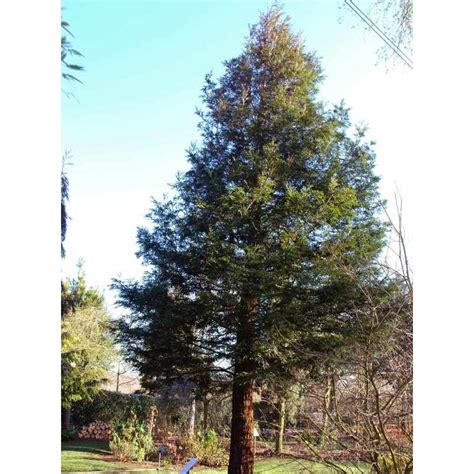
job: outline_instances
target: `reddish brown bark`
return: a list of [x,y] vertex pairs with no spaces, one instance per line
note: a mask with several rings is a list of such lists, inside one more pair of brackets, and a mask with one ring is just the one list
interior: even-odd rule
[[253,396],[255,381],[255,371],[256,365],[253,359],[254,351],[256,303],[256,297],[247,298],[246,310],[237,333],[234,380],[233,382],[231,436],[230,451],[228,470],[228,474],[252,474],[254,467],[254,435]]
[[232,416],[231,439],[230,454],[228,470],[228,474],[252,474],[254,466],[254,449],[253,432],[254,428],[253,409],[253,394],[254,384],[253,380],[248,380],[240,381],[236,379],[233,384],[232,407]]

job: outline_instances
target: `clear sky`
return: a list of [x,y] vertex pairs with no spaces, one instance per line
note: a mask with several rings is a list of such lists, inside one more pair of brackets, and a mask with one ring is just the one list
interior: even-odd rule
[[[63,263],[63,276],[74,274],[77,260],[83,256],[87,281],[105,291],[111,310],[114,302],[113,295],[107,288],[113,277],[138,277],[143,270],[135,256],[137,226],[145,224],[144,217],[151,205],[151,197],[160,198],[174,181],[176,173],[187,169],[185,150],[198,139],[196,109],[200,104],[200,92],[206,72],[213,71],[217,77],[222,71],[222,62],[240,54],[250,24],[257,22],[259,15],[272,2],[256,0],[173,0],[104,0],[100,1],[70,0],[64,2],[63,18],[69,22],[74,36],[73,45],[86,56],[80,60],[87,70],[79,75],[84,85],[63,84],[78,100],[62,98],[62,148],[71,150],[73,165],[67,168],[70,182],[69,227],[65,244],[67,256]],[[381,194],[390,201],[397,183],[403,195],[403,186],[410,174],[410,156],[403,137],[406,127],[401,117],[410,110],[411,72],[400,65],[387,70],[384,64],[377,65],[376,52],[382,41],[372,32],[364,30],[363,25],[346,9],[341,9],[342,0],[287,0],[283,9],[291,17],[294,30],[301,32],[308,50],[316,51],[321,60],[325,76],[320,98],[334,104],[343,98],[352,111],[352,121],[369,125],[369,137],[376,141],[377,173],[382,177]],[[363,10],[369,2],[360,0],[358,4]]]

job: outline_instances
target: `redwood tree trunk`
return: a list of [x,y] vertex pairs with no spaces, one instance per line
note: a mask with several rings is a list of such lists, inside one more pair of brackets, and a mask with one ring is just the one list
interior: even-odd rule
[[253,358],[255,349],[255,320],[257,305],[257,298],[246,295],[244,311],[242,315],[237,333],[235,352],[235,363],[232,398],[232,410],[231,437],[228,474],[253,474],[254,464],[254,430],[253,397],[256,364]]
[[252,474],[254,466],[254,451],[253,432],[254,428],[253,409],[253,397],[254,381],[249,379],[245,380],[239,380],[237,375],[234,379],[232,399],[232,414],[231,437],[230,454],[228,470],[228,474]]

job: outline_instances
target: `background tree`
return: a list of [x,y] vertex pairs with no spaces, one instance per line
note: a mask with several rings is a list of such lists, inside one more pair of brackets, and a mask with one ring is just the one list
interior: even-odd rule
[[82,81],[69,71],[80,72],[84,70],[84,66],[69,62],[72,57],[84,57],[81,53],[73,47],[70,38],[74,38],[74,36],[71,32],[69,23],[64,20],[61,20],[61,27],[62,31],[61,40],[61,58],[62,70],[61,74],[64,79],[78,82],[82,84]]
[[[242,54],[224,63],[226,70],[218,82],[208,75],[202,92],[206,110],[199,112],[202,143],[191,147],[188,153],[191,169],[178,179],[176,198],[155,204],[149,216],[154,228],[138,230],[139,255],[149,268],[142,282],[116,282],[121,304],[132,313],[121,325],[151,340],[153,334],[160,340],[169,339],[161,348],[171,349],[166,356],[153,344],[137,345],[132,337],[127,345],[139,366],[149,365],[149,373],[165,377],[168,371],[160,361],[168,356],[169,370],[192,371],[198,366],[207,371],[232,373],[232,416],[229,473],[253,473],[254,454],[253,431],[253,394],[257,381],[266,377],[270,361],[281,348],[279,334],[297,339],[311,328],[315,332],[324,332],[323,319],[329,319],[328,307],[340,298],[338,291],[345,284],[342,273],[334,270],[333,261],[342,259],[354,266],[375,257],[381,249],[384,230],[377,218],[377,177],[373,175],[374,157],[360,130],[352,137],[347,109],[342,105],[329,110],[316,100],[322,75],[318,59],[306,51],[300,38],[291,32],[289,22],[278,7],[273,7],[253,26]],[[195,364],[198,358],[206,363]]]
[[[323,423],[311,420],[312,431],[323,433],[331,448],[342,449],[371,464],[374,472],[408,473],[413,471],[412,437],[413,337],[412,279],[407,254],[401,212],[401,200],[395,196],[398,212],[397,219],[388,218],[391,224],[392,238],[388,246],[389,258],[372,265],[372,272],[363,279],[348,267],[344,269],[360,290],[362,302],[348,314],[347,322],[352,329],[346,333],[342,344],[326,356],[332,369],[332,384],[326,385],[326,391],[311,383],[306,384],[307,392],[322,400]],[[320,460],[323,446],[308,432],[303,439],[314,456]],[[306,352],[306,359],[321,358],[321,354]],[[327,403],[326,396],[328,388],[334,402]],[[300,347],[301,353],[306,351]]]
[[[376,0],[371,7],[371,11],[374,15],[376,21],[380,21],[386,33],[394,42],[397,47],[412,55],[413,27],[413,0]],[[387,45],[383,49],[385,53],[393,55],[393,51],[391,52]]]
[[300,384],[293,379],[289,379],[284,377],[278,377],[267,383],[259,389],[260,398],[260,402],[255,404],[255,417],[258,421],[258,425],[260,429],[260,436],[270,435],[275,441],[275,453],[280,455],[283,451],[285,436],[285,432],[288,422],[292,424],[296,424],[296,416],[301,400]]
[[379,37],[381,41],[381,45],[378,51],[378,56],[387,63],[390,60],[401,60],[410,67],[414,66],[411,59],[413,52],[412,44],[413,36],[413,0],[375,0],[371,2],[367,11],[360,7],[359,2],[351,0],[344,0],[344,6],[356,16],[366,28],[370,30]]
[[69,218],[66,205],[69,200],[69,180],[65,168],[69,164],[70,155],[67,150],[62,157],[61,182],[61,257],[64,258],[66,253],[65,252],[64,242],[66,237],[67,229],[68,222]]
[[61,295],[61,312],[63,317],[72,315],[79,309],[91,307],[105,308],[105,302],[102,294],[96,289],[88,286],[85,278],[85,274],[83,270],[83,260],[79,260],[77,267],[77,276],[74,278],[69,277],[64,282]]
[[[67,36],[68,35],[72,38],[73,36],[69,29],[70,27],[69,23],[61,19],[61,28],[63,33],[61,36],[61,74],[62,78],[69,81],[71,80],[82,83],[76,76],[67,71],[83,71],[84,67],[80,65],[70,63],[69,58],[76,56],[80,57],[84,56],[80,52],[73,48],[71,43]],[[69,180],[65,170],[66,165],[70,164],[70,160],[71,156],[69,151],[65,151],[62,159],[61,178],[61,257],[65,258],[65,251],[64,242],[66,237],[68,216],[66,206],[69,199]],[[72,94],[62,89],[69,98]]]
[[102,383],[107,380],[107,372],[117,355],[110,329],[110,321],[102,295],[96,290],[87,286],[81,267],[79,267],[77,278],[67,278],[62,288],[61,351],[61,400],[63,411],[63,425],[67,430],[70,424],[71,408],[76,401],[90,398],[99,390]]

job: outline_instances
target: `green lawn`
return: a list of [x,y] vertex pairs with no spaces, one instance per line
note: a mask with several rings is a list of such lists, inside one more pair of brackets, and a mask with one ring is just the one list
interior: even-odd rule
[[[271,474],[275,473],[280,474],[286,473],[303,474],[332,474],[336,472],[335,470],[321,464],[310,461],[286,459],[271,459],[267,460],[261,460],[256,462],[254,472],[255,474],[260,473],[267,473]],[[368,472],[367,468],[361,465],[357,468],[352,468],[348,465],[345,465],[346,470],[352,473]],[[197,471],[201,474],[208,474],[227,473],[227,469],[216,469],[214,470],[209,470]],[[341,466],[343,466],[343,463],[335,463]]]
[[[332,474],[336,472],[335,470],[314,462],[301,460],[283,459],[272,459],[268,460],[261,460],[256,462],[254,472],[255,474],[260,473],[267,473],[271,474],[275,473],[280,474],[286,473],[303,474]],[[227,473],[227,469],[217,469],[213,470],[198,470],[199,474],[208,474]],[[368,472],[368,470],[361,465],[358,469],[345,465],[346,470],[352,473]],[[336,464],[338,464],[342,466],[341,462]],[[170,471],[175,473],[177,471]]]
[[[62,455],[61,459],[62,467],[62,472],[110,471],[118,471],[135,470],[135,474],[140,474],[136,470],[141,468],[146,469],[152,467],[150,464],[127,463],[113,462],[103,458],[111,455],[107,442],[81,441],[62,443]],[[317,463],[303,460],[282,459],[257,460],[255,467],[255,474],[260,473],[280,474],[287,473],[299,473],[332,474],[334,470]],[[196,469],[192,470],[201,474],[222,474],[227,472],[227,468],[217,469]],[[164,474],[176,474],[179,469],[173,470],[159,470]],[[369,472],[360,467],[360,469],[352,468],[350,472]],[[344,466],[349,471],[349,465]],[[156,473],[156,463],[154,467]],[[141,471],[145,474],[146,471]]]
[[62,443],[61,454],[61,468],[62,472],[79,472],[102,471],[123,471],[140,469],[141,468],[146,469],[152,467],[157,468],[147,463],[131,463],[113,462],[108,458],[111,454],[109,447],[108,442],[90,441],[72,441]]
[[85,441],[83,442],[72,442],[62,443],[61,454],[61,466],[63,472],[103,471],[108,470],[119,469],[118,465],[101,459],[102,455],[111,453],[108,450],[108,443],[95,442],[91,441]]

